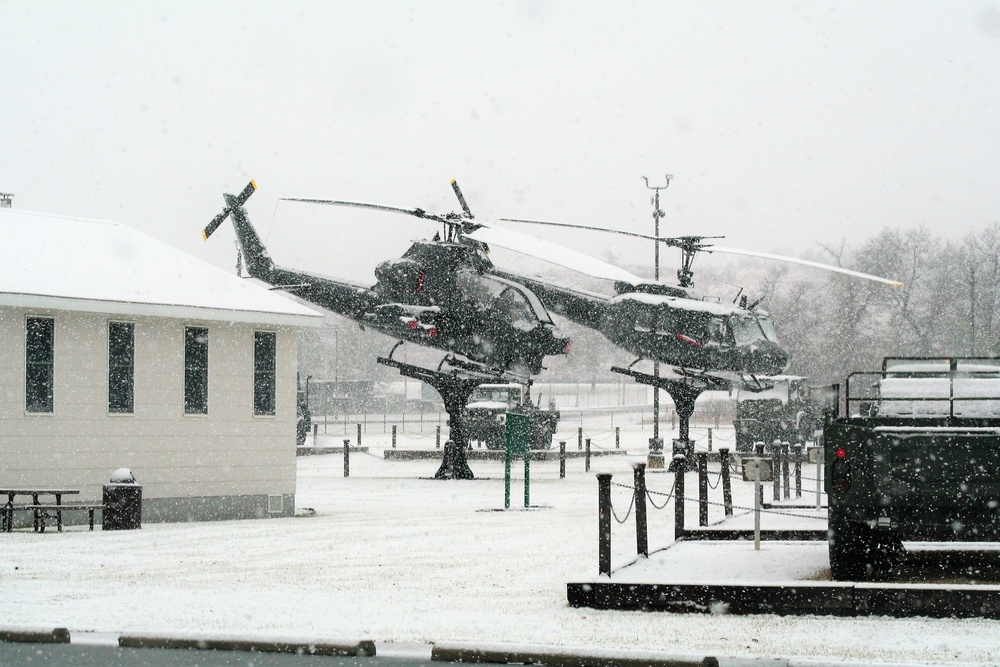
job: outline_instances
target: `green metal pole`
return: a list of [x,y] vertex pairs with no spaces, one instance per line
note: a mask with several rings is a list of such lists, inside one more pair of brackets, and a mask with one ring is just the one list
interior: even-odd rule
[[524,459],[524,507],[529,508],[529,486],[530,488],[529,479],[530,459],[531,457],[529,449],[525,454]]

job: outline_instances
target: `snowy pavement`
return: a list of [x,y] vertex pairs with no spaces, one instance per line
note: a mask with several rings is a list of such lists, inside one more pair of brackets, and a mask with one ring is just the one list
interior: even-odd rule
[[[632,474],[627,457],[601,457],[586,474],[582,458],[568,461],[566,479],[559,479],[557,462],[537,462],[531,466],[531,509],[521,508],[520,466],[514,465],[513,508],[504,511],[503,462],[473,461],[474,481],[435,481],[436,461],[385,461],[388,436],[370,435],[364,443],[371,451],[351,455],[351,477],[344,479],[341,455],[299,457],[297,507],[315,509],[314,516],[272,520],[181,524],[146,524],[141,531],[104,532],[73,528],[61,533],[17,531],[0,537],[0,625],[65,626],[75,633],[162,632],[214,632],[310,635],[365,638],[405,645],[435,642],[521,643],[611,649],[657,650],[687,654],[918,663],[995,664],[1000,661],[1000,622],[985,620],[684,615],[575,609],[566,604],[566,583],[593,580],[597,573],[597,485],[594,472],[614,471],[613,502],[621,518],[628,509]],[[614,525],[612,579],[646,582],[717,579],[814,580],[829,576],[823,544],[765,542],[758,553],[751,543],[680,544],[662,552],[673,540],[673,501],[661,510],[649,507],[651,559],[626,568],[636,557],[633,519]],[[622,428],[622,449],[643,456],[649,431]],[[649,473],[647,484],[659,506],[670,489],[672,475]],[[752,503],[752,485],[733,479],[736,505]],[[432,435],[400,439],[399,447],[434,447]],[[814,519],[765,516],[762,527],[779,527],[776,523]],[[687,526],[697,524],[697,504],[687,503]],[[693,472],[686,483],[690,495],[698,489]],[[711,522],[722,517],[722,508],[712,507]],[[719,501],[721,487],[709,497]]]

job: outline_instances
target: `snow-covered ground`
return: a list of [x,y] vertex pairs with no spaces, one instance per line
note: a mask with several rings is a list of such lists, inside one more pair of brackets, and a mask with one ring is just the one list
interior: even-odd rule
[[[597,573],[597,470],[614,471],[614,506],[620,517],[628,510],[632,474],[627,457],[597,457],[589,474],[581,458],[568,461],[566,479],[559,479],[557,462],[534,462],[531,467],[531,509],[523,508],[520,464],[515,465],[511,509],[505,511],[503,462],[471,461],[477,480],[433,481],[439,461],[385,461],[382,450],[389,446],[389,435],[367,433],[363,442],[370,452],[352,454],[348,479],[340,455],[299,457],[297,507],[315,509],[315,516],[273,520],[182,524],[146,524],[141,531],[104,532],[75,527],[61,533],[20,531],[0,536],[0,625],[65,626],[75,632],[168,631],[287,634],[366,638],[382,642],[475,641],[659,650],[722,656],[794,656],[886,662],[997,663],[1000,659],[1000,622],[989,620],[965,620],[694,615],[603,611],[567,607],[566,583],[593,580]],[[823,544],[765,543],[757,553],[752,544],[678,545],[630,568],[635,557],[634,520],[613,527],[614,580],[665,581],[718,579],[814,580],[829,577]],[[655,551],[672,543],[673,502],[661,510],[649,508],[650,544]],[[619,417],[623,450],[644,456],[650,431]],[[614,438],[603,419],[585,426],[596,447],[614,449]],[[421,433],[399,436],[399,448],[434,448],[433,426]],[[647,480],[657,506],[664,500],[673,476],[651,472]],[[763,528],[794,522],[813,528],[824,524],[804,511],[801,517],[763,517]],[[752,502],[752,484],[733,480],[736,505]],[[812,466],[805,468],[804,501],[812,500]],[[731,444],[732,431],[715,431],[715,447]],[[339,445],[343,436],[331,430],[318,444]],[[576,448],[574,423],[558,436]],[[697,524],[697,505],[687,505],[688,526]],[[721,518],[721,508],[712,507],[711,521]],[[712,491],[711,500],[720,501],[721,487]],[[686,488],[697,493],[693,473]],[[693,431],[704,445],[705,429]]]

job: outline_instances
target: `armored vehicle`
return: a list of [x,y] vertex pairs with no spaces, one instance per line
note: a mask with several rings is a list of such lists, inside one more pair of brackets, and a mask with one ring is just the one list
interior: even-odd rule
[[782,442],[801,443],[814,439],[814,429],[822,422],[817,420],[820,412],[803,377],[782,375],[766,378],[761,385],[748,380],[740,387],[737,403],[737,415],[734,423],[737,452],[751,452],[755,442],[771,443],[777,440]]
[[829,503],[829,559],[834,580],[860,580],[878,578],[903,552],[903,541],[966,542],[1000,541],[1000,358],[885,358],[881,372],[855,372],[845,382],[846,416],[831,418],[824,426],[826,477],[825,485]]
[[515,411],[529,416],[529,424],[531,435],[530,445],[532,449],[550,449],[560,414],[551,403],[546,410],[532,404],[527,385],[516,383],[507,384],[483,384],[476,388],[465,408],[463,426],[470,441],[476,440],[485,444],[489,450],[503,450],[505,445],[506,413]]

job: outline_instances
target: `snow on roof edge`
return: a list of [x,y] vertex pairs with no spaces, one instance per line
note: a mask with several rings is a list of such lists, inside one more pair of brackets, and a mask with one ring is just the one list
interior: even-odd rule
[[240,322],[302,327],[321,327],[325,320],[325,316],[317,311],[312,314],[292,314],[263,311],[218,309],[181,305],[95,300],[27,294],[15,294],[0,292],[0,306],[57,310],[124,315],[162,317],[181,319]]

